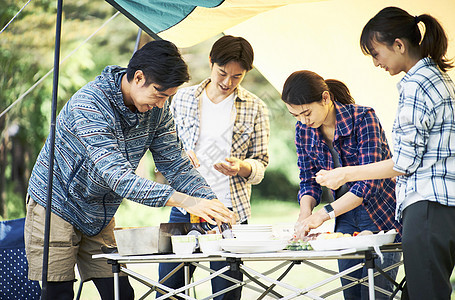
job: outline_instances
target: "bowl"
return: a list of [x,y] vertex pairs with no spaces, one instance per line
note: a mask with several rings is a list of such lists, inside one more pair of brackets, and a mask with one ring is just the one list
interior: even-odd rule
[[171,236],[172,248],[172,250],[175,254],[180,255],[185,255],[193,253],[196,247],[196,237],[192,235],[174,235],[176,236]]
[[206,234],[198,236],[198,239],[201,251],[206,254],[210,254],[222,251],[220,243],[221,238],[222,240],[222,235],[220,234]]

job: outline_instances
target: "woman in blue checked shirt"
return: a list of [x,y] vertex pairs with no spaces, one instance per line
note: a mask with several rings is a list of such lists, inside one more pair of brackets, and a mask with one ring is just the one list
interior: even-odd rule
[[[447,51],[448,40],[443,28],[435,18],[426,14],[414,16],[399,8],[387,7],[382,10],[365,25],[359,42],[364,53],[372,56],[374,65],[382,67],[393,76],[402,72],[406,73],[399,83],[399,102],[393,129],[395,153],[392,158],[364,167],[344,168],[329,172],[321,171],[318,180],[319,184],[334,188],[342,185],[346,182],[359,180],[397,177],[397,217],[403,223],[403,251],[408,293],[411,299],[450,299],[452,291],[450,279],[455,263],[455,86],[446,71],[454,66],[445,56]],[[426,26],[423,38],[418,25],[421,21]]]
[[[383,129],[373,109],[355,104],[346,85],[338,80],[325,80],[316,73],[309,71],[297,71],[290,75],[283,87],[282,98],[291,114],[297,119],[295,140],[297,151],[301,182],[298,197],[300,204],[300,214],[295,227],[297,236],[301,238],[308,234],[309,230],[318,227],[331,218],[335,218],[335,231],[352,234],[366,230],[375,231],[381,230],[400,229],[394,217],[395,199],[394,194],[395,182],[389,179],[348,183],[333,191],[334,202],[317,211],[313,212],[314,207],[320,203],[322,191],[314,176],[320,169],[330,169],[346,166],[362,165],[390,158],[391,155]],[[368,288],[356,285],[343,291],[345,299],[361,299],[368,298]],[[382,264],[378,259],[375,263],[383,268],[402,259],[400,253],[387,253]],[[375,278],[375,284],[389,291],[393,291],[393,285],[382,276]],[[339,270],[343,271],[360,262],[359,260],[339,260]],[[353,277],[360,278],[367,276],[366,267],[348,274]],[[376,299],[388,299],[387,295],[377,292]],[[388,272],[392,278],[396,277],[396,270]],[[342,284],[346,285],[352,281],[342,279]]]

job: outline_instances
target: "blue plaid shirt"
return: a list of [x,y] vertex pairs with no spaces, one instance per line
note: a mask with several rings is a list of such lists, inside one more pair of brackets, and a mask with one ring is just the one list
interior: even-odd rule
[[[391,154],[384,131],[373,109],[355,104],[343,105],[334,101],[336,113],[336,125],[333,146],[339,157],[341,166],[363,165],[391,158]],[[334,165],[331,152],[319,129],[311,128],[297,121],[296,128],[296,144],[301,181],[298,199],[305,195],[312,196],[319,204],[322,192],[321,186],[312,178],[320,169],[333,169]],[[395,183],[391,178],[382,180],[367,180],[347,183],[350,192],[359,197],[363,198],[363,204],[370,217],[380,230],[396,229],[400,231],[402,226],[395,220],[395,208],[396,204],[394,191]]]
[[[413,198],[417,200],[425,199],[449,206],[455,206],[455,85],[448,75],[440,70],[431,58],[423,58],[413,67],[407,73],[397,86],[400,94],[398,108],[393,128],[394,142],[394,153],[393,158],[395,170],[407,174],[397,178],[397,212],[398,218],[406,206],[415,202],[410,201],[402,202],[406,199]],[[416,198],[416,194],[422,199]]]

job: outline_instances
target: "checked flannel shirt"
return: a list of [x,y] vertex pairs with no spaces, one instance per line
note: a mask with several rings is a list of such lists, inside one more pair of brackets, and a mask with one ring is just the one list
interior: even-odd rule
[[[455,85],[448,75],[440,70],[433,60],[427,57],[420,60],[416,65],[411,68],[397,86],[400,94],[398,108],[393,128],[394,142],[394,153],[393,158],[395,170],[406,174],[397,178],[397,216],[399,217],[406,206],[414,203],[409,199],[433,201],[448,206],[455,206]],[[419,198],[415,199],[415,192]]]
[[[264,176],[265,169],[268,164],[269,119],[266,104],[256,96],[243,88],[239,86],[236,91],[237,96],[235,100],[236,117],[233,130],[231,153],[232,156],[250,163],[252,170],[251,174],[247,179],[238,175],[230,178],[230,188],[233,210],[236,213],[238,222],[242,222],[248,219],[251,215],[250,196],[251,198],[251,185],[260,183]],[[203,91],[211,79],[207,79],[198,85],[188,87],[180,89],[173,98],[171,104],[171,112],[173,113],[178,135],[182,142],[186,151],[194,150],[198,140],[200,127],[199,126],[200,106]]]
[[[333,146],[339,155],[341,166],[363,165],[391,158],[391,154],[384,131],[373,109],[355,104],[343,105],[334,101],[336,112],[336,125]],[[296,127],[296,144],[298,159],[298,166],[300,170],[300,189],[298,195],[298,200],[304,195],[311,195],[319,204],[322,192],[321,186],[312,178],[320,169],[333,169],[334,165],[332,156],[328,146],[319,130],[297,122]],[[395,208],[396,204],[394,191],[395,183],[391,178],[381,180],[369,180],[346,183],[350,192],[359,197],[363,198],[363,204],[374,223],[378,226],[379,230],[388,230],[394,228],[401,232],[401,226],[395,219]]]

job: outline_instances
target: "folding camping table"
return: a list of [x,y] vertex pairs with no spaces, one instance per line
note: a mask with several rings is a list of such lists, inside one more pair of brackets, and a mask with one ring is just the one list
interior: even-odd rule
[[[387,294],[391,293],[374,286],[374,276],[381,274],[402,265],[401,261],[382,270],[374,266],[374,258],[377,257],[373,248],[359,249],[347,249],[331,251],[295,251],[285,250],[277,252],[244,254],[223,252],[211,255],[200,253],[195,253],[187,255],[163,254],[131,256],[122,256],[118,254],[99,254],[92,257],[97,258],[105,258],[112,267],[114,275],[115,300],[119,299],[119,290],[118,279],[120,271],[149,287],[149,291],[140,298],[143,299],[153,292],[158,290],[164,295],[156,299],[164,299],[177,295],[185,299],[195,300],[189,294],[189,289],[208,281],[217,276],[222,277],[235,283],[234,285],[204,299],[211,299],[219,295],[241,286],[263,293],[259,298],[260,299],[267,295],[277,299],[291,299],[302,296],[312,299],[324,299],[349,287],[358,284],[368,285],[370,299],[375,299],[374,290]],[[177,268],[170,272],[163,280],[164,281],[180,268],[184,268],[186,286],[176,289],[172,289],[161,283],[137,273],[122,266],[122,264],[164,263],[162,262],[180,263]],[[294,266],[301,263],[329,274],[328,278],[302,289],[288,284],[281,281]],[[368,276],[360,279],[350,278],[347,274],[363,267],[364,263],[356,265],[342,272],[326,269],[312,261],[332,259],[365,259],[365,263],[368,269]],[[314,292],[315,289],[340,278],[346,278],[352,281],[348,286],[336,288],[319,295]],[[276,266],[264,272],[259,272],[245,265],[249,261],[273,261],[278,262]],[[189,268],[190,264],[208,271],[209,275],[191,284],[189,276]],[[228,265],[220,270],[215,271],[199,263],[212,261],[227,261]],[[236,268],[244,274],[244,280],[240,281],[223,274],[227,270]],[[393,244],[389,246],[381,246],[381,252],[394,251],[401,251],[401,244]],[[271,274],[283,268],[287,268],[277,279],[271,278]],[[284,296],[273,289],[277,286],[283,287],[288,294]],[[395,282],[397,290],[392,294],[392,298],[403,285]],[[268,285],[262,282],[266,281]]]

